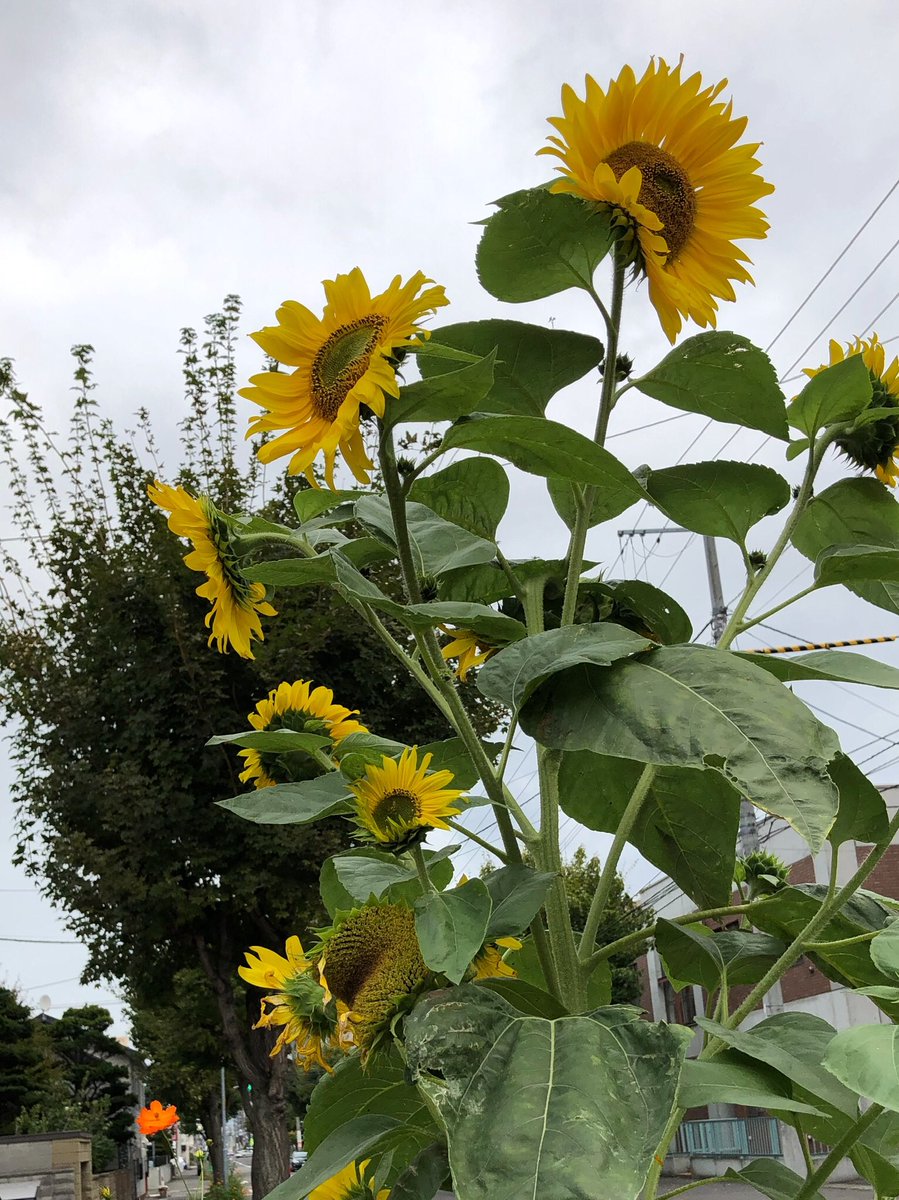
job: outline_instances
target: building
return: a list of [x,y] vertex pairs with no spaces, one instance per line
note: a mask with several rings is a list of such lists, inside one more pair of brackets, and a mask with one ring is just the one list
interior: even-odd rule
[[[697,1175],[717,1175],[754,1157],[779,1157],[800,1174],[806,1173],[795,1131],[758,1110],[727,1104],[713,1104],[688,1112],[667,1165],[676,1174],[687,1170]],[[861,1024],[891,1023],[889,1018],[868,999],[827,978],[804,956],[789,970],[742,1026],[747,1029],[765,1018],[781,1012],[804,1012],[818,1016],[838,1030]],[[829,842],[813,857],[800,835],[780,818],[765,816],[756,823],[759,847],[774,854],[790,867],[790,884],[829,883],[833,852]],[[643,1007],[653,1018],[695,1027],[696,1017],[705,1015],[703,989],[689,986],[677,993],[665,977],[657,950],[651,947],[639,963],[643,981]],[[666,876],[659,876],[639,891],[638,902],[652,909],[657,917],[671,918],[695,911],[696,905]],[[899,901],[899,844],[889,848],[867,881],[868,888]],[[840,848],[837,870],[838,885],[846,884],[872,848],[865,843],[847,842]],[[881,789],[891,816],[899,805],[899,785]],[[847,1161],[834,1179],[854,1177],[854,1170]],[[732,988],[731,1001],[739,1003],[750,989]],[[698,1033],[687,1054],[698,1055],[702,1036]]]

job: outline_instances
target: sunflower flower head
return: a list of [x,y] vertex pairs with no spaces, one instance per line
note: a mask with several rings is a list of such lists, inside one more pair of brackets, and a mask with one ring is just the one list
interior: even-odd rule
[[455,673],[461,682],[465,683],[471,670],[483,664],[498,651],[499,647],[492,645],[471,630],[457,629],[441,626],[441,630],[452,639],[440,651],[445,662],[455,657],[458,661]]
[[504,937],[485,945],[475,958],[472,964],[472,979],[477,980],[493,978],[517,978],[517,972],[504,958],[504,953],[509,950],[516,951],[522,949],[522,942],[514,937]]
[[844,346],[832,339],[830,343],[830,360],[828,364],[803,370],[810,379],[825,369],[854,356],[861,356],[868,370],[873,387],[869,409],[885,410],[882,416],[837,439],[835,443],[850,461],[864,470],[872,471],[881,482],[893,488],[899,479],[899,357],[887,364],[884,346],[876,333],[869,339],[858,338]]
[[[313,687],[310,681],[299,680],[293,683],[282,682],[257,704],[255,711],[248,715],[248,722],[258,731],[281,729],[320,734],[330,737],[335,746],[352,733],[367,733],[366,727],[352,718],[359,712],[334,703],[333,690],[322,686]],[[241,782],[253,781],[257,789],[294,780],[297,771],[309,764],[299,753],[275,754],[246,748],[239,753],[245,761],[245,768],[240,775]]]
[[342,1025],[352,1031],[355,1043],[366,1056],[389,1027],[392,1018],[404,1009],[422,988],[429,974],[420,951],[412,910],[400,904],[369,904],[344,916],[323,937],[323,948],[318,961],[319,977],[328,999],[334,998],[345,1007]]
[[254,1028],[281,1028],[280,1033],[270,1055],[275,1058],[288,1044],[294,1044],[298,1063],[306,1071],[317,1065],[331,1071],[326,1055],[331,1048],[344,1047],[337,1030],[339,1015],[336,1005],[326,1000],[324,990],[318,981],[310,960],[306,958],[299,938],[292,936],[286,941],[285,956],[264,947],[253,947],[245,953],[246,965],[238,967],[238,973],[246,982],[271,992],[262,998],[260,1017]]
[[419,327],[422,319],[448,303],[443,289],[418,272],[405,284],[397,275],[385,291],[373,297],[360,268],[323,283],[327,301],[321,319],[296,301],[287,301],[276,311],[277,325],[265,328],[251,336],[271,358],[294,369],[289,373],[271,370],[254,376],[240,394],[259,405],[263,412],[251,418],[248,436],[276,434],[261,446],[257,456],[266,463],[290,454],[289,474],[305,472],[313,486],[318,486],[311,467],[320,452],[324,455],[326,481],[334,489],[334,469],[338,449],[358,482],[367,483],[372,465],[364,446],[359,424],[365,412],[384,417],[385,396],[399,397],[396,370],[399,355],[428,334]]
[[230,645],[242,658],[253,659],[251,641],[264,639],[259,616],[276,616],[276,610],[266,601],[264,584],[244,580],[232,544],[229,518],[217,509],[207,497],[194,497],[181,486],[173,487],[157,481],[147,489],[150,500],[169,514],[168,527],[173,533],[190,541],[193,549],[183,560],[190,569],[206,574],[208,580],[196,589],[196,594],[211,602],[211,609],[206,618],[206,627],[210,628],[209,645],[215,642],[219,652],[226,652]]
[[399,850],[422,841],[432,828],[448,829],[447,818],[457,815],[461,809],[454,806],[463,792],[449,787],[455,778],[449,770],[428,772],[432,754],[425,754],[419,764],[417,748],[406,748],[398,760],[384,755],[379,764],[366,764],[365,776],[350,786],[355,799],[355,820],[360,838],[377,844],[384,848]]
[[747,125],[746,118],[733,118],[732,105],[718,99],[728,81],[704,88],[699,73],[682,80],[680,62],[673,69],[662,59],[651,61],[640,80],[627,65],[605,91],[588,75],[583,100],[566,84],[562,92],[563,115],[549,119],[556,132],[538,153],[559,157],[562,177],[551,188],[606,205],[637,269],[648,278],[649,295],[666,336],[673,342],[687,318],[703,327],[716,325],[718,299],[735,300],[733,281],[753,282],[744,264],[750,260],[734,243],[741,238],[764,238],[769,225],[755,202],[775,189],[758,174],[757,144],[737,144]]
[[365,1160],[357,1164],[351,1163],[324,1183],[320,1185],[310,1193],[309,1200],[388,1200],[390,1189],[382,1189],[375,1191],[373,1182],[366,1174],[370,1160]]
[[150,1137],[169,1128],[178,1123],[179,1119],[176,1107],[172,1105],[165,1107],[157,1100],[153,1100],[148,1107],[142,1108],[137,1118],[138,1129],[143,1136]]

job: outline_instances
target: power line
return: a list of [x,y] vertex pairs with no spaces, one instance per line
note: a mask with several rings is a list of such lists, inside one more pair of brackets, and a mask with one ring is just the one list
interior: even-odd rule
[[45,939],[14,937],[0,936],[0,942],[39,944],[72,945],[80,945],[83,943],[73,940]]

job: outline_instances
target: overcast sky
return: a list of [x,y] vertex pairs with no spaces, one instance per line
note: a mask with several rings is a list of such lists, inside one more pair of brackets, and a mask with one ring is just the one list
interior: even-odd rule
[[[70,345],[93,343],[100,404],[124,427],[147,405],[172,464],[181,393],[176,352],[179,327],[198,323],[231,291],[244,297],[246,332],[271,322],[276,304],[289,297],[320,308],[320,280],[359,264],[374,288],[419,269],[446,286],[453,307],[440,313],[442,323],[499,315],[599,333],[589,302],[574,293],[523,306],[501,306],[479,289],[473,266],[478,227],[491,199],[546,179],[548,160],[535,158],[565,80],[580,88],[586,71],[604,84],[629,61],[640,74],[652,53],[685,63],[711,83],[727,75],[736,113],[750,115],[750,139],[762,141],[763,173],[778,189],[764,204],[773,228],[766,242],[748,244],[757,283],[722,311],[720,323],[766,347],[896,181],[899,17],[894,2],[802,3],[640,2],[489,0],[405,5],[367,0],[271,0],[263,6],[233,0],[0,0],[0,355],[15,358],[20,383],[63,427],[70,402]],[[898,291],[896,258],[888,258],[837,320],[831,319],[893,244],[899,222],[899,190],[891,196],[770,352],[782,376],[825,360],[827,338],[861,334]],[[610,446],[630,467],[726,457],[770,463],[794,480],[797,470],[761,435],[707,424],[696,415],[640,431],[674,412],[631,391],[614,416]],[[664,523],[636,508],[590,536],[589,557],[664,587],[688,607],[698,632],[709,615],[701,540],[676,535],[619,542],[615,530]],[[878,783],[899,778],[899,704],[891,693],[819,685],[807,694]],[[32,1004],[45,992],[56,1011],[89,998],[116,1005],[113,994],[76,985],[86,954],[80,946],[0,941],[0,980],[22,986]],[[899,621],[834,588],[773,620],[791,636],[759,630],[767,644],[896,633]],[[518,476],[501,534],[508,555],[560,554],[562,533],[539,480]],[[71,939],[64,926],[2,852],[0,862],[0,938]],[[627,292],[623,344],[643,372],[668,348],[643,290]],[[555,399],[549,415],[592,430],[596,387],[586,380]],[[801,558],[788,555],[760,603],[797,577],[796,589],[809,579]],[[726,598],[740,586],[739,558],[720,544]],[[899,303],[876,324],[882,339],[899,336]],[[625,872],[632,888],[646,881],[649,871],[634,855]],[[4,792],[0,837],[11,847],[12,814]],[[525,797],[536,790],[524,755],[517,780]],[[752,544],[770,545],[778,523],[758,528]],[[240,366],[253,371],[259,354],[246,342]],[[871,652],[899,666],[899,651],[889,646]],[[824,483],[846,472],[835,460],[825,467]]]

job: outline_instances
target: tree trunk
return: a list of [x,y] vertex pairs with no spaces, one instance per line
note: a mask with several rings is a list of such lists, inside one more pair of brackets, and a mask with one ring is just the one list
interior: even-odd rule
[[247,1121],[253,1133],[252,1182],[253,1200],[262,1200],[280,1183],[289,1176],[289,1145],[286,1128],[286,1060],[283,1056],[273,1062],[274,1068],[270,1074],[268,1087],[258,1090],[254,1084],[252,1092],[245,1101]]
[[219,1089],[213,1089],[206,1097],[202,1110],[202,1118],[209,1154],[209,1160],[215,1182],[225,1183],[226,1179],[226,1168],[224,1138],[224,1132],[221,1116]]

